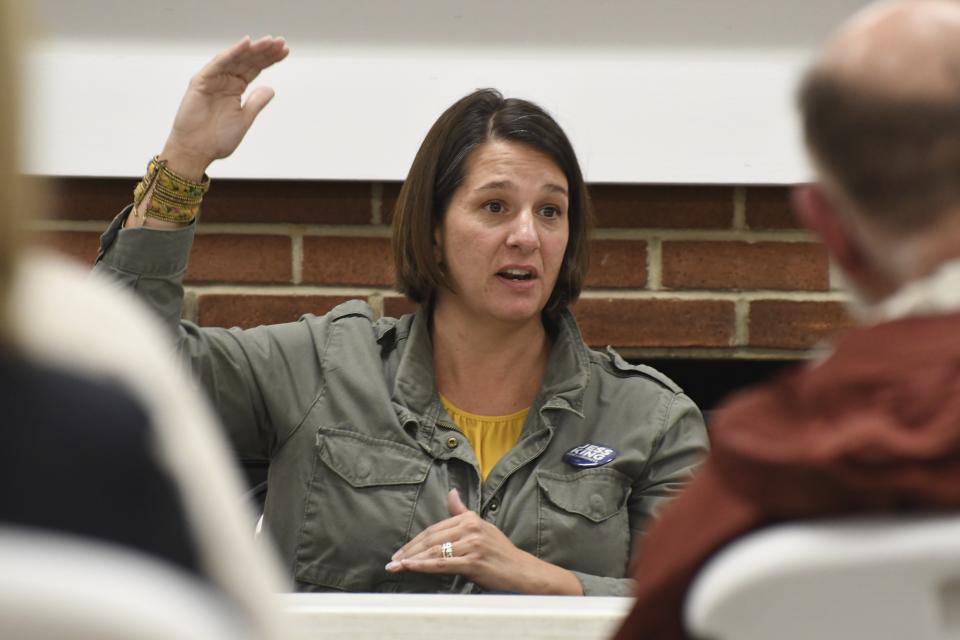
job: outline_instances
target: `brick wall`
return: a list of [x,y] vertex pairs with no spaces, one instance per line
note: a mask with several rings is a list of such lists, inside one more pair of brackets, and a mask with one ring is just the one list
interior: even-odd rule
[[[778,187],[593,185],[597,216],[588,286],[574,310],[589,344],[618,346],[629,358],[795,358],[848,323],[841,293],[833,288],[825,252],[790,216],[788,190]],[[248,326],[292,320],[307,312],[320,314],[343,300],[362,297],[383,314],[398,315],[412,306],[392,290],[393,273],[389,247],[389,218],[399,187],[398,183],[218,180],[207,196],[188,274],[185,316],[205,325]],[[54,197],[48,202],[49,218],[37,224],[39,240],[90,264],[95,256],[98,236],[108,220],[128,202],[135,179],[64,178],[47,181]]]

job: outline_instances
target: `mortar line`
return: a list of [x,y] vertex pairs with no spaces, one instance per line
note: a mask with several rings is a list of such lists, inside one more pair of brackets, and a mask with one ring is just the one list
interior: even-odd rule
[[770,230],[731,229],[687,229],[641,228],[632,229],[620,228],[602,228],[594,231],[593,238],[600,240],[648,240],[655,237],[664,240],[740,241],[758,242],[762,241],[771,242],[816,242],[815,236],[808,231],[800,229]]
[[735,321],[735,345],[741,347],[745,347],[749,346],[749,330],[750,302],[745,299],[736,300],[734,305]]
[[383,192],[382,183],[377,181],[371,184],[371,225],[381,225],[383,221],[382,209],[383,199]]
[[[599,240],[613,239],[618,240],[680,240],[778,242],[815,242],[816,238],[810,232],[802,230],[750,230],[747,236],[742,230],[726,229],[650,229],[603,228],[594,230],[593,237]],[[381,225],[354,225],[275,223],[211,223],[199,223],[197,230],[198,235],[212,234],[265,235],[291,235],[297,233],[308,236],[389,237],[391,231]],[[85,231],[102,233],[110,221],[47,220],[32,220],[27,227],[39,231]]]
[[326,296],[346,296],[358,298],[365,298],[375,293],[383,295],[399,295],[389,287],[367,286],[338,286],[281,284],[243,283],[188,283],[184,289],[188,291],[193,291],[201,295],[260,295],[305,296],[317,295]]
[[181,311],[181,317],[192,322],[197,323],[199,322],[199,305],[197,292],[189,290],[185,290]]
[[686,300],[706,300],[731,301],[744,300],[748,302],[760,300],[778,300],[824,302],[841,302],[849,299],[844,291],[815,291],[769,290],[736,291],[732,290],[666,290],[654,291],[634,289],[591,288],[583,290],[581,299],[605,298],[667,300],[673,299]]
[[648,242],[647,253],[647,262],[648,276],[647,289],[651,291],[660,291],[662,288],[662,241],[658,238],[653,238]]
[[384,314],[384,295],[380,292],[373,292],[368,296],[367,301],[374,313],[375,318],[380,319]]
[[291,249],[292,271],[291,279],[293,284],[301,284],[303,277],[303,265],[304,255],[303,238],[302,234],[293,234],[291,237],[292,244]]
[[746,219],[746,188],[742,186],[734,187],[733,194],[733,229],[738,230],[748,230]]

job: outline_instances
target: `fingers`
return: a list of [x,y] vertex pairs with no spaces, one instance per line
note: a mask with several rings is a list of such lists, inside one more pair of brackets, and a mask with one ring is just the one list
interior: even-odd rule
[[432,547],[436,547],[446,541],[458,538],[458,529],[460,522],[457,518],[449,518],[427,528],[416,536],[393,555],[392,560],[397,560],[419,554]]
[[460,515],[469,511],[462,501],[457,490],[456,489],[452,489],[448,492],[447,503],[448,510],[451,516],[455,516]]
[[402,571],[406,571],[452,575],[464,575],[468,573],[472,562],[465,558],[413,558],[390,562],[385,569],[390,573],[398,573]]
[[408,558],[393,561],[386,566],[387,571],[393,573],[404,571],[444,574],[470,574],[475,568],[476,559],[472,557],[470,541],[462,540],[453,544],[453,557],[444,557],[440,546],[436,545]]
[[254,54],[256,66],[262,70],[284,59],[288,56],[290,51],[284,38],[280,37],[275,38],[271,36],[267,36],[251,44],[251,49]]
[[249,58],[252,42],[248,35],[227,49],[219,53],[201,69],[199,75],[204,76],[216,76],[224,74],[229,74],[236,69],[237,63],[245,63]]
[[267,87],[259,87],[253,90],[247,99],[242,108],[243,117],[247,128],[251,126],[254,120],[260,112],[270,101],[274,96],[274,91]]
[[466,534],[476,530],[478,526],[479,517],[468,509],[461,500],[457,489],[451,489],[447,496],[447,507],[451,517],[435,524],[424,530],[393,554],[391,561],[387,566],[397,566],[398,562],[404,559],[420,556],[428,557],[432,550],[436,556],[440,555],[440,545],[446,542],[454,542],[462,539]]
[[289,54],[289,50],[284,39],[268,36],[252,41],[248,36],[213,58],[199,73],[198,77],[202,79],[211,79],[221,77],[235,77],[240,79],[245,83],[250,83],[265,69],[282,60]]
[[204,67],[204,71],[208,71],[213,74],[236,73],[251,68],[262,69],[285,58],[289,53],[285,40],[281,37],[265,36],[253,42],[247,35],[234,45],[218,54]]
[[245,66],[236,70],[248,83],[253,81],[260,72],[287,57],[289,50],[283,38],[274,38],[270,36],[266,36],[251,43],[248,55],[244,56],[241,61]]

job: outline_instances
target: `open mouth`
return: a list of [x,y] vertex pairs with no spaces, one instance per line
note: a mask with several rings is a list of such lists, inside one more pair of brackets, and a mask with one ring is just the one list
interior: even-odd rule
[[498,276],[515,281],[522,281],[534,279],[534,274],[530,271],[522,269],[506,269],[497,273]]

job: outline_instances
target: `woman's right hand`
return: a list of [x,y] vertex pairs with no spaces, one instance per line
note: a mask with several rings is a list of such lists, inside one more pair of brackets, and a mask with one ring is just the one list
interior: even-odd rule
[[172,129],[160,157],[166,160],[171,171],[191,180],[199,181],[213,160],[227,157],[235,150],[258,114],[274,96],[273,90],[267,87],[257,87],[242,104],[241,98],[251,82],[265,69],[285,58],[289,52],[284,39],[267,36],[254,41],[247,37],[215,57],[192,78],[176,115]]

